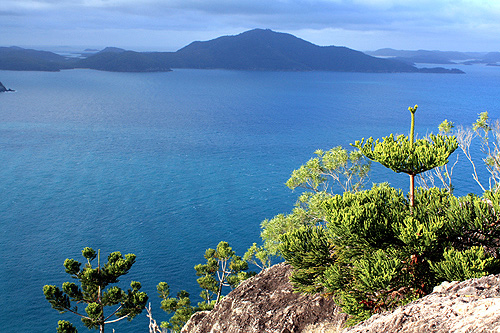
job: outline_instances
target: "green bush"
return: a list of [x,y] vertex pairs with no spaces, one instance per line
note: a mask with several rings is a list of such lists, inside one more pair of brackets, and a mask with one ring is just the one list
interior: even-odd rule
[[415,198],[416,207],[411,208],[408,201],[400,191],[383,184],[375,186],[370,190],[354,193],[349,192],[324,199],[322,205],[326,226],[305,227],[288,233],[281,238],[280,250],[284,257],[294,268],[291,280],[297,291],[312,293],[320,292],[334,296],[343,311],[351,315],[350,324],[366,319],[373,314],[400,306],[431,292],[434,286],[445,280],[462,280],[500,272],[500,261],[498,257],[499,232],[497,227],[499,196],[489,193],[482,198],[471,195],[459,199],[446,191],[435,188],[416,191]]
[[477,278],[488,275],[492,272],[499,272],[499,261],[492,257],[487,255],[483,247],[479,246],[475,246],[463,251],[458,251],[452,248],[446,250],[443,254],[443,260],[436,263],[431,263],[431,267],[438,277],[444,280],[460,281],[472,278]]
[[[461,280],[500,272],[500,215],[500,194],[487,190],[481,198],[472,194],[458,198],[449,193],[453,188],[450,178],[446,189],[431,188],[415,190],[414,176],[434,168],[446,166],[449,157],[457,148],[457,138],[448,135],[452,125],[447,121],[440,126],[446,127],[445,133],[415,140],[414,125],[417,106],[408,108],[411,113],[410,135],[388,136],[381,141],[372,139],[357,141],[353,146],[360,150],[352,156],[362,155],[371,160],[376,161],[398,173],[402,172],[410,175],[410,190],[407,198],[401,191],[384,184],[375,185],[369,190],[357,192],[358,187],[339,195],[317,189],[326,181],[324,156],[321,151],[318,156],[293,173],[288,185],[293,188],[301,186],[314,192],[302,194],[296,209],[289,215],[273,219],[263,226],[264,246],[269,241],[294,268],[291,281],[298,292],[330,294],[350,317],[348,324],[353,324],[374,314],[400,306],[431,292],[434,286],[445,280]],[[487,116],[482,115],[480,126],[488,135]],[[486,158],[485,163],[496,172],[496,166]],[[487,149],[487,156],[492,156],[492,149]],[[495,191],[499,187],[489,186]]]
[[323,227],[313,227],[309,226],[298,229],[286,234],[281,237],[282,241],[280,248],[284,257],[295,269],[292,274],[290,279],[293,286],[298,291],[309,293],[315,293],[321,291],[323,288],[320,281],[326,268],[334,263],[333,255],[331,252],[331,244]]

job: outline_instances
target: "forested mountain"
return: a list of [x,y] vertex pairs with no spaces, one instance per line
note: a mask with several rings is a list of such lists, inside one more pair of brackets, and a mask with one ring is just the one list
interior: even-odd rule
[[55,53],[10,47],[0,48],[0,69],[9,70],[31,70],[54,71],[73,68],[86,68],[106,71],[139,72],[168,71],[173,68],[218,69],[275,71],[331,71],[354,72],[417,72],[456,73],[462,71],[439,68],[421,70],[406,61],[378,58],[345,47],[329,46],[319,46],[289,34],[260,29],[255,29],[233,36],[224,36],[208,41],[196,41],[175,52],[137,52],[116,48],[107,48],[94,54],[82,53],[83,58],[67,58]]
[[176,52],[172,58],[172,67],[189,68],[214,68],[256,70],[271,70],[304,71],[320,70],[329,71],[365,72],[411,72],[418,71],[414,67],[400,62],[372,57],[360,52],[344,47],[329,46],[325,47],[318,46],[289,34],[274,32],[270,30],[255,29],[235,36],[226,36],[204,42],[194,42]]

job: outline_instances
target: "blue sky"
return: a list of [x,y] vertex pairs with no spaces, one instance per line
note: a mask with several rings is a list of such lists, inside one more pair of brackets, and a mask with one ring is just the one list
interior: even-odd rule
[[224,35],[233,35],[255,28],[268,28],[276,31],[290,33],[316,44],[343,46],[364,51],[388,47],[407,50],[430,49],[468,51],[500,51],[500,0],[263,0],[0,0],[0,46],[52,46],[63,45],[99,48],[113,46],[142,51],[174,51],[196,40],[208,40]]

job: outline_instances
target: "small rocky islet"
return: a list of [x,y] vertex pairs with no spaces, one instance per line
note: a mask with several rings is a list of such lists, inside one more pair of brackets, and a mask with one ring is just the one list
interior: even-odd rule
[[13,92],[14,90],[6,88],[2,83],[1,81],[0,84],[0,92]]

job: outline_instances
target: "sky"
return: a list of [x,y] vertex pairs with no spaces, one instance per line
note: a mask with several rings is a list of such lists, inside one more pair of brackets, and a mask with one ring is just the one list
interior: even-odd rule
[[500,51],[500,0],[0,0],[0,46],[42,47],[71,46],[101,49],[110,46],[139,51],[175,51],[193,41],[204,41],[227,35],[234,35],[256,28],[264,28],[289,33],[318,45],[344,46],[363,51],[387,48],[410,50],[477,51],[489,52]]

